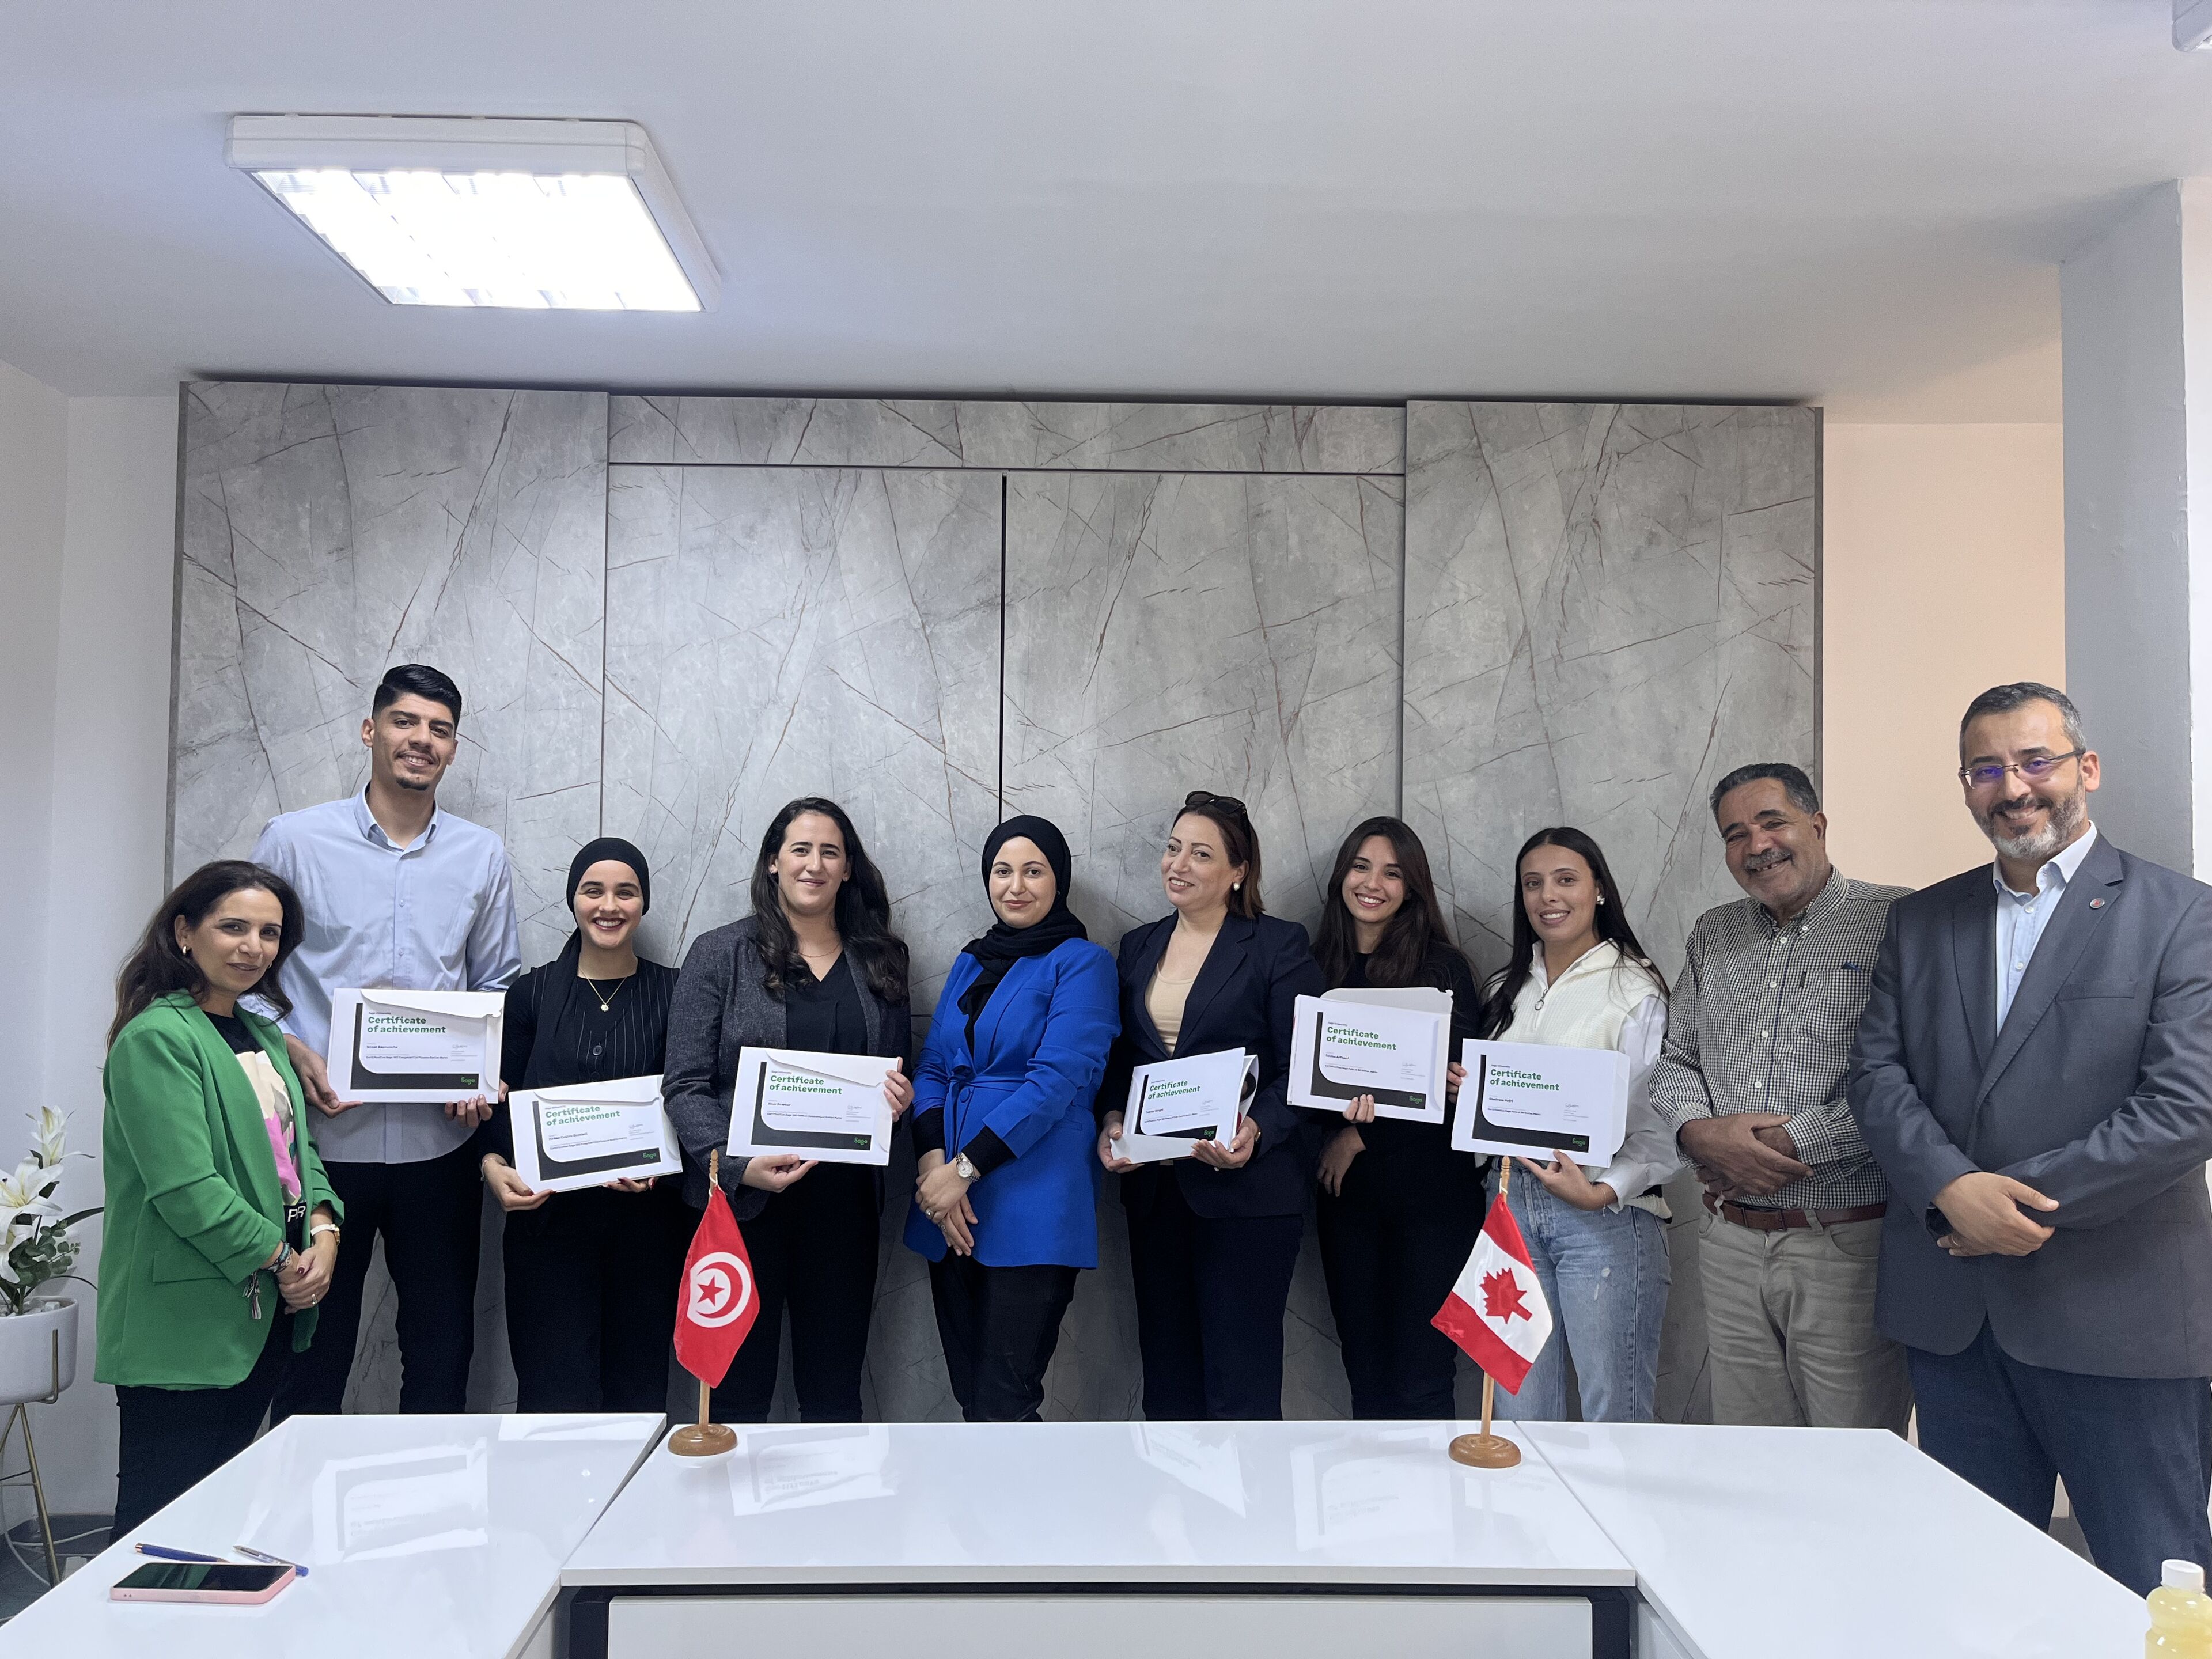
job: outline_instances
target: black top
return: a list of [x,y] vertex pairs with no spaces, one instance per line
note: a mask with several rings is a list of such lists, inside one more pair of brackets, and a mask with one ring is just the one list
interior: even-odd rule
[[234,1054],[247,1054],[265,1052],[243,1021],[235,1015],[216,1015],[203,1009],[204,1015],[225,1039]]
[[[1357,1127],[1365,1149],[1352,1165],[1354,1175],[1387,1179],[1392,1189],[1408,1198],[1419,1192],[1472,1188],[1478,1194],[1486,1160],[1450,1148],[1450,1115],[1444,1122],[1434,1124],[1382,1116]],[[1471,964],[1462,952],[1446,945],[1433,942],[1424,963],[1421,983],[1450,992],[1453,1001],[1449,1060],[1456,1064],[1463,1041],[1477,1037],[1481,1003]],[[1368,956],[1358,954],[1341,985],[1329,988],[1368,989]],[[1346,1126],[1340,1122],[1327,1125],[1330,1139]]]
[[825,980],[816,980],[811,974],[788,973],[785,977],[786,1042],[790,1048],[812,1053],[861,1054],[867,1051],[866,1024],[859,988],[847,956],[842,952]]
[[[556,1032],[542,1075],[532,1072],[540,1013],[550,1002],[556,973],[564,970],[559,959],[524,974],[507,992],[501,1075],[510,1089],[538,1089],[659,1073],[664,1067],[670,1005],[678,975],[674,969],[641,958],[636,974],[623,980],[594,981],[610,997],[605,1012],[590,983],[580,981],[568,989],[565,1023],[573,1036]],[[477,1156],[495,1152],[513,1163],[512,1119],[502,1107],[481,1130]]]

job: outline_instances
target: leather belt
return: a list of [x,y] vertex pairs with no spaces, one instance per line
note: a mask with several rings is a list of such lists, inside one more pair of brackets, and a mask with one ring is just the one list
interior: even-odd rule
[[1813,1210],[1753,1208],[1716,1198],[1709,1193],[1702,1195],[1705,1209],[1726,1220],[1754,1231],[1769,1231],[1839,1224],[1881,1218],[1887,1212],[1887,1202],[1844,1208]]

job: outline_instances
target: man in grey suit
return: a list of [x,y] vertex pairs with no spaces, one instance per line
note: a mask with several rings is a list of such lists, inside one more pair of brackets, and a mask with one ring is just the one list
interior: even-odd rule
[[2087,816],[2100,769],[2072,702],[2050,687],[2025,682],[1987,690],[1967,708],[1960,738],[1966,805],[1996,850],[1996,860],[1896,902],[1852,1056],[1849,1099],[1894,1193],[1882,1237],[1877,1325],[1908,1348],[1923,1450],[2041,1528],[2062,1476],[2097,1564],[2141,1594],[2156,1587],[2166,1557],[2212,1565],[2212,1209],[2204,1170],[2212,1150],[2212,889],[2103,841]]

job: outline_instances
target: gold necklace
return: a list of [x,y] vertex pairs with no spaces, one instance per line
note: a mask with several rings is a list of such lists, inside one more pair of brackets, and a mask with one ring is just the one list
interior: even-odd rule
[[599,997],[601,1012],[610,1012],[611,1001],[627,981],[626,978],[617,980],[613,992],[603,992],[596,981],[580,974],[579,977],[591,988],[594,995]]

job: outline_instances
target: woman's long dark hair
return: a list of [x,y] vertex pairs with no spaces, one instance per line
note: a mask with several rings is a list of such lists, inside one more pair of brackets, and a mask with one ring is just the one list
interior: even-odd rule
[[304,922],[301,903],[293,888],[274,872],[250,861],[227,860],[207,863],[186,878],[165,898],[118,972],[116,985],[117,1010],[107,1036],[110,1046],[125,1026],[161,997],[180,990],[197,999],[208,987],[204,975],[176,943],[174,923],[181,918],[189,929],[196,929],[228,894],[245,890],[264,890],[278,901],[283,915],[277,954],[251,994],[270,1006],[280,1018],[291,1012],[291,1004],[279,986],[279,970],[302,939]]
[[844,844],[848,872],[836,900],[835,920],[841,939],[868,987],[886,1004],[903,1004],[908,994],[908,949],[890,929],[888,885],[868,856],[850,818],[840,805],[822,797],[802,797],[788,802],[772,820],[764,834],[751,878],[750,890],[763,989],[781,1001],[788,975],[807,973],[769,869],[781,848],[789,825],[797,817],[811,812],[830,817],[837,825]]
[[1430,983],[1424,969],[1434,945],[1451,946],[1424,845],[1410,826],[1393,817],[1376,815],[1353,827],[1339,849],[1325,892],[1325,905],[1316,934],[1315,954],[1331,988],[1345,984],[1358,953],[1356,926],[1342,895],[1354,860],[1368,839],[1380,836],[1387,841],[1406,889],[1405,901],[1386,924],[1366,967],[1366,984],[1375,988],[1413,987]]
[[1540,830],[1527,839],[1513,864],[1513,941],[1510,959],[1485,1000],[1479,1030],[1483,1038],[1495,1038],[1511,1024],[1515,1000],[1529,977],[1539,943],[1521,893],[1522,864],[1531,852],[1548,845],[1576,853],[1587,863],[1604,902],[1596,909],[1595,927],[1600,942],[1617,945],[1625,960],[1649,970],[1664,994],[1665,982],[1638,940],[1607,862],[1595,840],[1578,829],[1561,826]]

